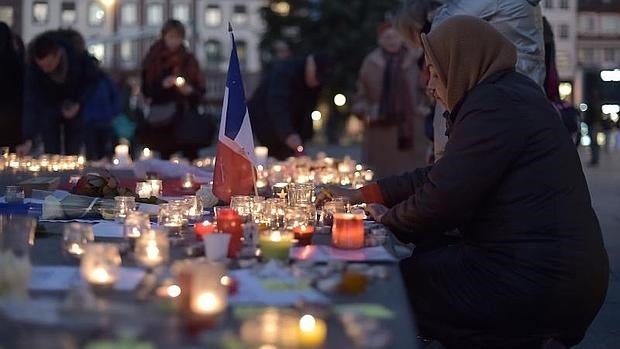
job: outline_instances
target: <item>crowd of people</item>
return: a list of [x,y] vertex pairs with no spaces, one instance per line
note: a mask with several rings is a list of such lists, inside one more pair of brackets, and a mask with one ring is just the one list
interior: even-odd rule
[[[573,137],[579,122],[570,106],[560,101],[552,37],[542,17],[538,0],[509,1],[406,0],[393,22],[378,24],[376,49],[368,54],[361,67],[352,112],[366,123],[362,159],[376,170],[381,179],[357,190],[328,185],[317,198],[321,202],[335,196],[347,197],[352,203],[365,202],[373,219],[388,226],[400,242],[416,244],[411,255],[399,262],[420,336],[439,340],[447,348],[539,348],[551,342],[563,347],[578,344],[603,303],[608,285],[609,263]],[[75,131],[85,122],[105,119],[104,115],[88,115],[89,106],[108,98],[117,100],[96,61],[73,43],[46,32],[29,45],[24,79],[19,75],[24,55],[5,25],[0,27],[3,75],[15,79],[15,84],[2,79],[2,91],[19,94],[8,86],[23,86],[25,104],[3,102],[2,111],[12,117],[23,113],[24,134],[10,138],[13,146],[25,153],[39,135],[47,151],[77,152],[85,134]],[[278,159],[301,154],[313,134],[310,116],[335,62],[321,52],[292,58],[286,49],[264,74],[261,83],[247,103],[256,138]],[[206,89],[197,59],[183,46],[184,28],[178,21],[169,21],[145,58],[141,85],[146,104],[141,141],[165,156],[179,150],[193,153],[170,134],[191,114]],[[2,122],[14,127],[20,123],[3,115]],[[104,127],[92,131],[105,134]],[[118,109],[124,109],[121,96]]]

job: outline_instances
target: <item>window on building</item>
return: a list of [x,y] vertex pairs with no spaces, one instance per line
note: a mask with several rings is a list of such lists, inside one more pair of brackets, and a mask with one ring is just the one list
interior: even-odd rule
[[235,24],[243,24],[247,23],[248,19],[247,7],[244,5],[234,5],[233,8],[233,13],[231,19],[234,25]]
[[88,24],[92,26],[100,26],[104,23],[105,17],[105,10],[103,6],[100,2],[91,2],[88,7]]
[[147,25],[152,26],[159,26],[163,24],[164,16],[164,9],[163,4],[159,3],[152,3],[147,5],[146,10],[146,21]]
[[570,35],[569,26],[568,24],[560,24],[559,29],[559,38],[562,39],[568,39]]
[[123,3],[120,9],[120,21],[122,25],[136,25],[138,21],[138,9],[136,3]]
[[0,21],[5,23],[10,27],[12,27],[14,23],[14,11],[13,7],[9,6],[0,6]]
[[237,41],[236,42],[237,52],[239,60],[240,66],[243,70],[247,68],[247,60],[248,62],[247,56],[248,52],[247,51],[247,43],[243,40],[239,40]]
[[568,52],[560,50],[556,52],[556,62],[558,70],[561,74],[570,74],[570,64],[571,62],[570,55]]
[[614,62],[616,57],[615,54],[615,50],[612,48],[605,48],[603,53],[604,55],[604,61],[607,62]]
[[594,61],[594,50],[591,48],[582,48],[579,53],[580,57],[580,61],[585,64],[592,64]]
[[190,20],[190,8],[188,4],[175,4],[172,9],[172,16],[173,18],[178,20],[185,24],[188,24]]
[[63,1],[61,5],[61,20],[62,24],[66,25],[70,25],[76,23],[77,19],[76,5],[75,2],[71,1]]
[[45,1],[37,1],[33,3],[32,8],[32,13],[33,23],[38,24],[43,24],[48,22],[49,16],[49,4]]
[[123,41],[120,46],[120,57],[122,62],[127,63],[132,63],[135,61],[136,55],[135,43],[132,41]]
[[205,43],[206,61],[207,65],[214,65],[218,66],[222,62],[223,58],[223,47],[221,43],[217,40],[210,39]]
[[88,52],[98,60],[103,63],[105,56],[105,48],[104,44],[93,44],[95,45],[90,45],[88,48]]
[[586,19],[586,31],[590,33],[594,32],[596,28],[594,16],[588,16]]
[[221,9],[219,5],[207,5],[205,12],[205,24],[210,27],[215,27],[220,25],[222,21],[222,13]]
[[545,8],[549,9],[553,8],[553,0],[545,0],[544,5]]
[[615,16],[611,16],[605,15],[601,17],[601,32],[605,34],[615,34],[617,30],[618,24],[617,25],[618,20]]
[[569,7],[569,1],[567,0],[560,0],[559,7],[562,9],[568,9]]

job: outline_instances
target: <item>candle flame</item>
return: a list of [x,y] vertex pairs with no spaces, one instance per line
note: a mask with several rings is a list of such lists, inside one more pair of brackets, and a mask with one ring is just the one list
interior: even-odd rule
[[273,231],[270,237],[271,241],[278,242],[282,240],[282,239],[281,235],[279,231]]
[[200,311],[205,312],[211,312],[217,309],[217,299],[215,295],[211,292],[204,292],[197,297],[196,302],[197,307]]
[[160,258],[160,251],[158,247],[157,246],[157,242],[152,240],[147,242],[146,252],[147,258],[151,260],[155,260]]
[[299,323],[300,330],[304,332],[310,332],[314,331],[316,325],[316,321],[314,317],[312,315],[306,314],[301,317]]
[[182,291],[181,288],[177,285],[173,285],[175,284],[168,286],[166,292],[167,290],[167,294],[170,298],[174,298],[179,297]]

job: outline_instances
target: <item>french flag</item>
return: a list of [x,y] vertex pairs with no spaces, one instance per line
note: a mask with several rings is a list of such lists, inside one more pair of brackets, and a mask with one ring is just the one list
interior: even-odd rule
[[254,187],[255,169],[254,140],[248,110],[246,104],[244,89],[236,46],[232,29],[229,23],[229,31],[231,35],[232,45],[222,110],[215,165],[214,169],[213,192],[219,199],[225,202],[229,202],[232,195],[247,195],[251,193]]

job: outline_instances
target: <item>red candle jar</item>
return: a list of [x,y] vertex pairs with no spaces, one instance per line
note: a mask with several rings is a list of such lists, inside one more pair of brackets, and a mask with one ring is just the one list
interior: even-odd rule
[[293,228],[294,238],[298,240],[299,245],[302,246],[311,245],[312,243],[312,239],[315,229],[312,225],[299,225],[294,227]]
[[219,209],[217,217],[217,226],[219,231],[226,233],[231,234],[228,252],[228,258],[236,258],[241,249],[242,245],[241,239],[243,235],[243,231],[242,227],[243,219],[235,210],[228,208],[224,209]]
[[196,235],[197,240],[202,240],[204,235],[210,234],[214,232],[216,227],[216,225],[209,221],[206,220],[200,223],[196,223],[194,226],[194,230]]
[[363,216],[349,213],[333,213],[334,221],[332,231],[332,243],[334,247],[345,249],[358,249],[364,247],[364,233]]

